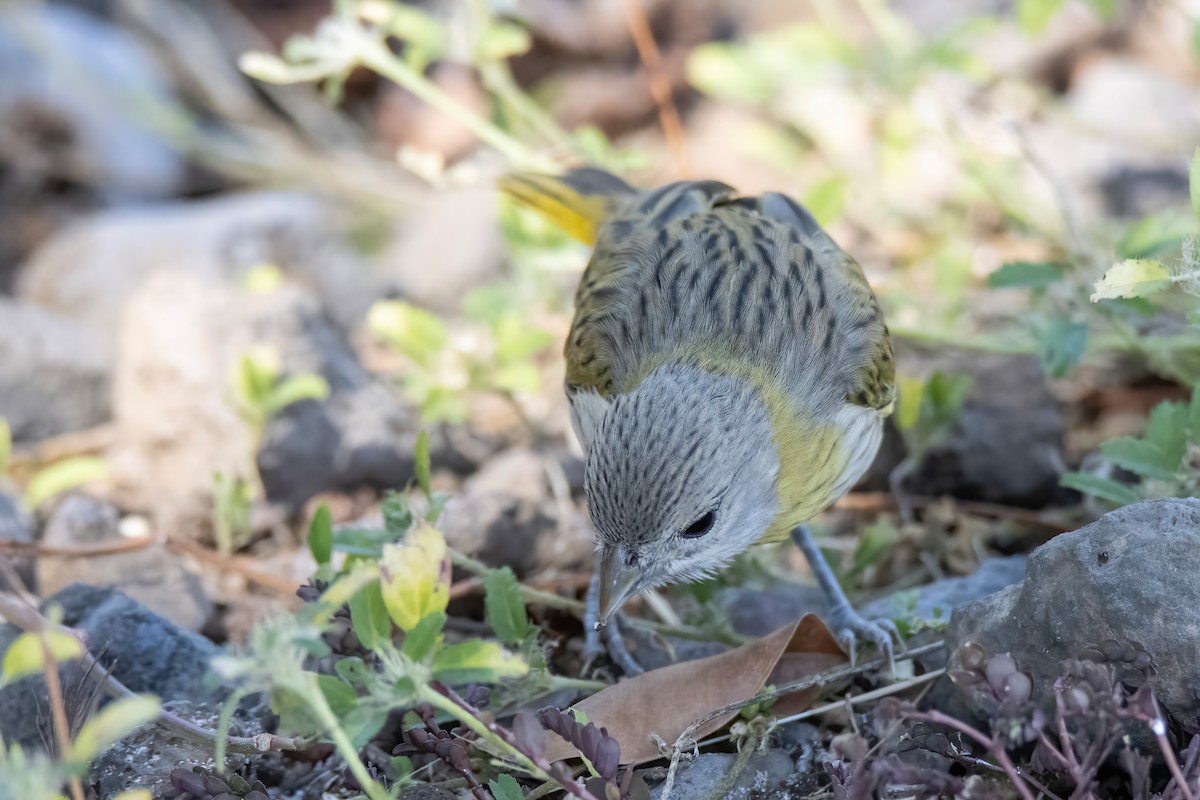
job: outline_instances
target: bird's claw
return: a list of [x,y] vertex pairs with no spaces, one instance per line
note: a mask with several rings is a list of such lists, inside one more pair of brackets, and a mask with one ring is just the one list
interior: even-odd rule
[[627,677],[642,674],[645,670],[628,651],[615,616],[610,618],[606,624],[587,628],[584,641],[582,674],[589,674],[596,660],[602,655],[607,654],[612,662],[619,666]]
[[895,650],[895,643],[904,644],[898,629],[892,620],[887,618],[868,619],[849,607],[843,607],[831,613],[828,620],[828,628],[847,654],[852,667],[856,664],[857,646],[860,638],[875,644],[884,659],[889,673],[894,672]]

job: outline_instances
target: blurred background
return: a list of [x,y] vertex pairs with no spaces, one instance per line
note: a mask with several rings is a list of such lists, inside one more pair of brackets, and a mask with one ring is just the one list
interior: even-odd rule
[[[224,642],[293,596],[314,567],[303,538],[314,505],[328,503],[337,522],[377,518],[380,493],[412,485],[418,433],[429,432],[436,489],[451,492],[442,526],[452,544],[545,589],[579,591],[586,583],[592,539],[581,494],[582,464],[567,421],[560,352],[587,249],[500,199],[490,187],[501,171],[594,163],[646,186],[690,176],[724,180],[742,191],[785,190],[802,201],[868,272],[898,342],[902,401],[875,470],[820,526],[850,588],[878,594],[973,570],[987,555],[1021,553],[1109,507],[1145,497],[1195,494],[1196,470],[1139,471],[1100,447],[1117,436],[1142,436],[1152,407],[1186,399],[1200,375],[1195,220],[1189,201],[1189,166],[1200,135],[1200,6],[1193,0],[880,0],[789,2],[726,0],[452,0],[422,3],[301,0],[8,0],[0,11],[0,405],[12,447],[0,452],[0,548],[19,559],[28,586],[46,595],[77,579],[120,587],[178,623]],[[680,613],[698,626],[762,612],[713,584],[674,590]],[[773,574],[754,553],[725,582],[768,587]],[[1094,285],[1115,264],[1124,265],[1116,290]]]

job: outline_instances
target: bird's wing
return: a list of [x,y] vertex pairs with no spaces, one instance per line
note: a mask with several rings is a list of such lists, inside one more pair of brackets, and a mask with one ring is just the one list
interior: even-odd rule
[[895,366],[890,336],[876,298],[869,286],[860,265],[837,245],[806,208],[782,194],[766,193],[758,197],[737,199],[734,203],[742,205],[761,215],[783,223],[799,232],[803,242],[812,252],[817,265],[832,291],[840,291],[840,301],[830,304],[843,343],[846,368],[844,379],[846,401],[855,406],[874,409],[884,416],[891,414],[895,397]]

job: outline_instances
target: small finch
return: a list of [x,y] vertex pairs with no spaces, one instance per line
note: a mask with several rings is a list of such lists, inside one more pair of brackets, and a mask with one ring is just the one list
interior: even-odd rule
[[[732,188],[717,181],[684,181],[640,192],[613,175],[588,167],[558,177],[517,173],[501,179],[501,189],[595,249],[577,291],[575,319],[565,347],[567,392],[574,429],[586,454],[585,488],[598,554],[598,618],[602,625],[634,592],[711,575],[753,544],[792,538],[803,552],[831,606],[826,622],[851,655],[859,637],[873,642],[891,659],[895,629],[889,620],[867,620],[853,609],[804,523],[847,493],[873,461],[895,396],[893,350],[879,305],[861,270],[800,204],[778,193],[740,198]],[[628,671],[637,668],[624,652],[617,652]]]

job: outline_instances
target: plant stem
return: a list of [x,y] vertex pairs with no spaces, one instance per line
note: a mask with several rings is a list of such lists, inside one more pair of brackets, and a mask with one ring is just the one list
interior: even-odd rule
[[508,754],[519,766],[532,776],[544,781],[558,782],[526,756],[498,735],[485,723],[444,695],[427,685],[422,687],[419,701],[424,702],[461,721],[475,733],[501,751]]
[[410,68],[389,51],[382,41],[365,34],[360,37],[358,54],[363,65],[394,82],[465,127],[481,141],[495,149],[509,160],[523,167],[545,171],[558,172],[558,167],[554,162],[535,153],[525,145],[497,126],[474,113],[441,91],[427,79]]
[[329,705],[315,680],[315,676],[310,674],[304,686],[298,688],[297,695],[304,698],[328,733],[353,776],[370,800],[391,800],[389,793],[370,776],[356,749]]

